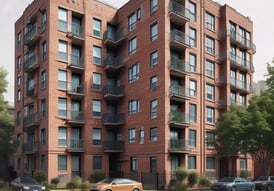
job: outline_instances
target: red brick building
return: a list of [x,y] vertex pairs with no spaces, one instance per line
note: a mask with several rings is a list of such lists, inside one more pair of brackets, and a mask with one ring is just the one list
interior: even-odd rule
[[246,105],[251,93],[252,75],[254,71],[252,62],[255,49],[253,42],[253,24],[248,17],[242,15],[228,5],[220,5],[210,0],[131,0],[119,9],[96,0],[36,0],[25,9],[23,15],[15,22],[15,112],[17,116],[15,135],[18,147],[14,157],[15,169],[18,175],[29,174],[36,170],[45,170],[49,180],[58,176],[64,183],[76,174],[86,179],[92,172],[104,172],[107,176],[121,174],[129,176],[137,172],[148,173],[156,172],[160,175],[159,186],[167,186],[172,177],[172,171],[182,166],[214,179],[224,176],[240,174],[240,170],[247,170],[253,177],[253,161],[245,156],[238,156],[234,158],[218,159],[213,145],[214,137],[211,131],[215,128],[215,123],[219,116],[233,103]]

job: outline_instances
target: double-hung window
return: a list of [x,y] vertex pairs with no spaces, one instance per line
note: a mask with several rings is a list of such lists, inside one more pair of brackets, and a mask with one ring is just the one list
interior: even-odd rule
[[207,156],[206,159],[206,169],[209,170],[214,170],[215,168],[215,157],[209,156]]
[[102,28],[101,23],[102,23],[101,20],[94,18],[93,19],[93,35],[99,37],[103,36],[102,35],[101,29],[102,31],[101,26]]
[[208,12],[206,12],[205,15],[205,27],[210,30],[213,31],[215,30],[215,19],[214,15],[213,15]]
[[60,40],[59,39],[58,50],[58,56],[59,60],[67,62],[68,60],[68,45],[66,41]]
[[62,70],[58,70],[58,89],[65,90],[67,89],[67,71]]
[[188,169],[196,169],[196,156],[188,156]]
[[153,23],[155,24],[151,25],[150,30],[151,37],[150,38],[151,42],[155,41],[158,37],[158,23]]
[[101,90],[102,87],[101,82],[102,81],[101,78],[102,78],[100,73],[93,73],[93,89],[96,90]]
[[196,141],[197,143],[196,136],[196,130],[189,130],[189,146],[194,147],[196,147]]
[[151,142],[156,141],[158,140],[158,128],[156,127],[152,127],[154,128],[150,128],[150,141],[153,141]]
[[131,14],[128,18],[128,30],[129,32],[135,29],[136,27],[137,20],[137,16],[135,12]]
[[59,7],[58,10],[58,30],[63,32],[67,32],[68,19],[67,16],[68,18],[67,10]]
[[128,113],[130,114],[134,114],[139,112],[140,110],[140,104],[139,100],[130,100],[128,103]]
[[101,65],[102,63],[102,48],[98,46],[93,46],[93,63],[97,65]]
[[150,9],[151,13],[155,13],[153,12],[157,11],[158,7],[158,0],[150,0]]
[[93,131],[93,136],[92,134],[93,138],[93,145],[96,146],[100,146],[102,143],[101,133],[102,135],[101,130],[102,129],[96,128],[94,128]]
[[150,114],[151,119],[152,118],[156,118],[157,116],[158,101],[159,100],[153,100],[152,102],[151,100],[150,107],[150,112],[151,110]]
[[215,74],[213,73],[215,73],[214,68],[214,62],[210,61],[211,60],[206,60],[205,63],[206,63],[205,66],[206,64],[205,68],[206,72],[205,70],[206,75],[210,77],[214,77]]
[[193,123],[197,121],[197,106],[194,104],[189,104],[189,120],[192,124]]
[[150,83],[150,89],[152,90],[156,89],[157,85],[157,76],[153,76],[152,78],[151,76]]
[[94,117],[101,117],[101,100],[93,100],[92,103],[92,113]]
[[135,37],[131,39],[130,39],[128,43],[128,54],[131,55],[135,53],[136,53],[137,49],[137,38]]
[[214,101],[214,85],[210,84],[206,84],[206,99],[209,100]]
[[62,117],[66,118],[67,116],[67,99],[65,98],[58,98],[58,114],[61,118]]
[[128,132],[128,143],[135,143],[136,135],[136,129],[132,128],[134,129],[129,129]]
[[211,123],[215,123],[215,115],[214,108],[207,106],[206,109],[206,122]]
[[215,137],[213,133],[209,131],[207,131],[206,134],[206,147],[209,148],[214,148],[215,146]]
[[196,97],[197,95],[197,81],[193,80],[190,80],[189,83],[189,90],[190,92],[189,93],[191,97]]
[[67,128],[65,127],[59,127],[58,130],[58,146],[61,146],[66,147],[67,145]]
[[205,51],[210,54],[213,54],[214,56],[215,52],[215,43],[214,39],[208,36],[206,36],[205,39]]
[[155,51],[151,53],[150,56],[150,64],[151,68],[155,67],[158,63],[158,51]]
[[128,82],[131,83],[139,79],[140,64],[138,63],[135,64],[131,67],[128,69]]
[[67,169],[67,155],[58,155],[58,171],[66,171]]
[[197,63],[196,56],[195,54],[189,54],[189,58],[190,72],[196,72]]
[[196,47],[196,30],[192,28],[189,28],[189,32],[190,44],[191,46]]

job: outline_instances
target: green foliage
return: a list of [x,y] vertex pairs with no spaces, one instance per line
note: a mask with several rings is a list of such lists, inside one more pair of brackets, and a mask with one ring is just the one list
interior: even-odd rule
[[91,183],[95,183],[100,181],[104,179],[105,178],[105,174],[101,172],[95,172],[97,173],[93,173],[89,175],[89,182]]
[[193,171],[191,171],[190,173],[189,171],[188,178],[188,184],[192,187],[199,182],[198,181],[199,176],[197,172]]
[[174,191],[186,191],[187,190],[187,186],[185,185],[177,185],[176,187],[175,185]]
[[184,181],[187,177],[188,176],[188,172],[187,169],[186,169],[183,167],[179,167],[177,171],[176,170],[175,175],[178,181],[180,182]]
[[57,185],[60,181],[60,179],[58,178],[55,178],[51,179],[51,184],[53,184]]
[[243,178],[247,178],[248,176],[248,171],[246,170],[241,170],[239,176]]
[[81,189],[84,190],[89,190],[91,185],[89,181],[83,181],[81,185]]
[[76,176],[74,177],[73,177],[71,181],[68,183],[67,183],[66,187],[69,189],[77,188],[81,188],[82,182],[82,181],[81,177],[77,176]]
[[39,182],[40,183],[45,182],[47,179],[46,175],[44,171],[35,171],[33,174],[33,178]]
[[210,183],[209,179],[205,176],[200,176],[199,179],[199,186],[205,187],[209,187],[211,183]]

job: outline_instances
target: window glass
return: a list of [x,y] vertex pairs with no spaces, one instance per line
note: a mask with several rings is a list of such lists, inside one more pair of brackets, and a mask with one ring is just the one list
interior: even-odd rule
[[189,130],[189,146],[194,147],[196,147],[196,130]]
[[94,128],[93,131],[93,145],[96,146],[100,146],[102,144],[101,135],[101,129],[97,128]]
[[156,89],[157,85],[157,76],[153,76],[152,78],[151,76],[150,85],[150,89],[152,90]]
[[67,117],[67,102],[66,98],[58,98],[58,115],[62,117]]
[[101,20],[94,18],[93,21],[93,35],[99,37],[101,37]]
[[211,123],[215,123],[214,108],[207,106],[206,109],[206,122]]
[[102,51],[101,47],[95,46],[93,46],[93,63],[99,65],[103,64],[102,63]]
[[214,85],[210,84],[206,84],[206,99],[213,101],[214,101]]
[[214,39],[208,36],[206,36],[205,39],[205,51],[210,54],[215,54],[215,44]]
[[150,5],[151,7],[150,8],[152,14],[154,12],[157,11],[158,7],[158,0],[150,0]]
[[58,88],[61,89],[66,90],[67,88],[67,71],[62,70],[58,70]]
[[157,113],[158,107],[157,109],[158,105],[158,101],[157,100],[153,100],[152,102],[151,100],[151,107],[150,105],[151,109],[151,112],[150,117],[152,118],[156,118],[157,117]]
[[102,86],[101,88],[101,74],[97,73],[93,73],[93,89],[97,90],[101,90]]
[[196,122],[197,118],[197,112],[196,105],[194,104],[189,104],[189,119],[190,117],[189,121],[192,123]]
[[206,157],[206,169],[212,170],[215,169],[215,157]]
[[130,100],[128,103],[128,113],[130,114],[134,114],[138,112],[139,112],[140,108],[139,109],[140,105],[139,100]]
[[128,69],[128,82],[131,83],[139,79],[140,64],[138,63],[136,64],[135,64],[131,67]]
[[196,169],[196,156],[188,156],[188,169]]
[[151,68],[152,68],[156,65],[158,64],[158,51],[156,51],[150,54],[150,60]]
[[96,117],[101,117],[101,101],[99,100],[93,100],[92,103],[92,108],[93,116]]
[[214,62],[213,62],[209,60],[204,61],[206,62],[206,66],[205,71],[206,69],[206,75],[210,77],[214,77]]
[[58,130],[58,146],[62,146],[66,147],[67,145],[67,128],[65,127],[59,127]]
[[189,28],[190,45],[192,45],[190,46],[196,47],[196,30],[192,28]]
[[196,61],[196,55],[194,54],[189,54],[189,59],[190,71],[192,72],[196,72],[196,64],[197,66]]
[[129,129],[128,132],[128,143],[135,143],[136,133],[136,129]]
[[206,12],[205,15],[205,27],[210,30],[214,31],[215,29],[215,19],[214,15],[213,15],[208,12]]
[[98,170],[96,171],[102,170],[102,156],[98,155],[94,155],[93,158],[92,162],[93,160],[93,170]]
[[59,57],[58,58],[63,61],[68,61],[68,55],[67,42],[62,40],[59,40],[58,49],[59,55],[58,55]]
[[158,24],[156,23],[152,25],[150,29],[151,35],[151,40],[150,38],[151,42],[155,41],[158,37]]
[[135,53],[136,53],[137,45],[137,40],[135,36],[134,38],[130,39],[128,45],[128,54],[131,55]]
[[137,17],[135,12],[129,16],[128,19],[128,30],[129,32],[135,29],[136,27]]
[[150,141],[157,141],[158,139],[158,128],[154,127],[155,128],[151,128],[150,131]]

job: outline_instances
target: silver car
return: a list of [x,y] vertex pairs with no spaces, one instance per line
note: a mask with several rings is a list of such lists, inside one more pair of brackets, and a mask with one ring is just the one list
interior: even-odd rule
[[12,181],[10,185],[11,189],[11,191],[43,191],[45,190],[45,186],[44,186],[39,183],[34,179],[31,177],[19,177]]

